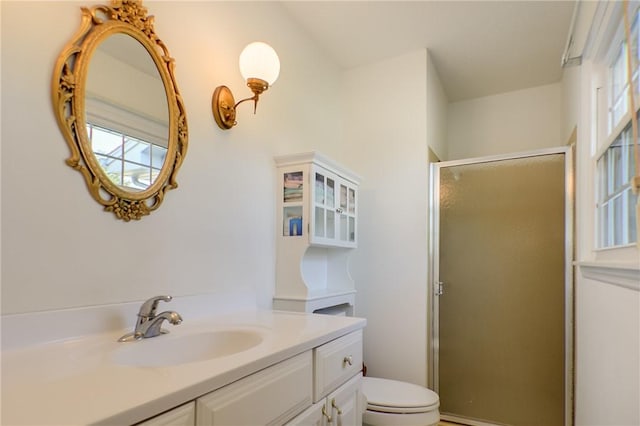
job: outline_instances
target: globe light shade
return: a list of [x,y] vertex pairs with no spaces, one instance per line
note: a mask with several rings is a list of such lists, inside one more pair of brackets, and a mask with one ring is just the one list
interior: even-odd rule
[[271,46],[263,42],[253,42],[246,46],[240,55],[239,62],[240,72],[245,80],[254,79],[258,79],[266,81],[271,86],[277,80],[280,70],[280,62],[277,54]]

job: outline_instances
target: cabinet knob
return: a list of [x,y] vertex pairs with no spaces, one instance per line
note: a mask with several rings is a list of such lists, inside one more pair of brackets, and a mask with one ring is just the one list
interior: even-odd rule
[[350,367],[353,363],[353,358],[350,354],[349,356],[345,356],[343,360],[343,367],[348,364]]
[[345,211],[341,208],[336,208],[336,212],[339,214],[341,214]]

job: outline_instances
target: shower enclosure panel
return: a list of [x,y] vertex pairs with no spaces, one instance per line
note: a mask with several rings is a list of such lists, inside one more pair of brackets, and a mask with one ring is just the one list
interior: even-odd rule
[[570,163],[565,148],[511,157],[499,157],[433,164],[432,169],[434,220],[431,225],[434,238],[432,266],[434,286],[433,370],[435,378],[434,386],[439,394],[443,418],[473,425],[569,425],[571,421],[572,307],[571,242]]

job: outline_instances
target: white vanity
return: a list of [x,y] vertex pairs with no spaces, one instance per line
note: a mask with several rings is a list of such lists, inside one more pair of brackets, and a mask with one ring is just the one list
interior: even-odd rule
[[361,391],[362,331],[366,321],[359,318],[252,310],[190,320],[186,317],[182,325],[170,328],[169,334],[133,342],[118,343],[122,330],[39,344],[2,349],[2,424],[20,425],[75,424],[212,425],[328,424],[330,417],[334,424],[360,425],[363,408]]

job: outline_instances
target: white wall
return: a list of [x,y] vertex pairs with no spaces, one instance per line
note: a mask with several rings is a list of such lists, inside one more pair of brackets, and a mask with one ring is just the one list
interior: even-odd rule
[[578,122],[580,111],[575,108],[576,104],[576,99],[580,99],[581,83],[580,77],[581,67],[564,68],[563,77],[561,84],[562,120],[561,127],[561,137],[563,141],[568,141]]
[[[189,146],[186,159],[177,177],[179,188],[168,193],[160,209],[136,223],[119,222],[91,199],[80,174],[63,163],[70,153],[54,118],[49,90],[55,59],[80,26],[80,7],[91,2],[2,2],[2,170],[2,314],[7,314],[142,300],[157,294],[185,295],[249,290],[261,306],[270,306],[274,283],[274,155],[318,149],[335,158],[340,140],[340,73],[301,31],[288,20],[276,2],[144,2],[155,19],[156,32],[176,60],[176,78],[186,106],[189,129]],[[249,104],[240,108],[237,128],[226,132],[217,128],[211,113],[211,95],[216,85],[227,84],[238,98],[251,95],[242,82],[237,63],[239,53],[246,44],[257,39],[268,41],[278,52],[283,66],[279,81],[261,97],[255,117]]]
[[579,275],[576,292],[576,345],[576,426],[632,426],[640,424],[640,339],[640,297],[637,291],[583,278]]
[[345,141],[341,151],[348,166],[363,176],[359,194],[359,246],[351,256],[351,273],[357,288],[356,314],[368,318],[364,341],[364,356],[370,375],[397,379],[420,384],[426,384],[427,356],[426,352],[427,260],[426,228],[427,164],[426,93],[427,69],[426,50],[422,50],[374,64],[345,72]]
[[449,160],[478,157],[561,146],[566,143],[561,134],[562,112],[560,83],[556,83],[507,93],[451,103],[449,105],[447,129]]
[[427,142],[429,146],[438,157],[442,161],[448,160],[448,154],[449,150],[447,133],[448,127],[448,110],[449,102],[443,87],[434,62],[427,50]]

